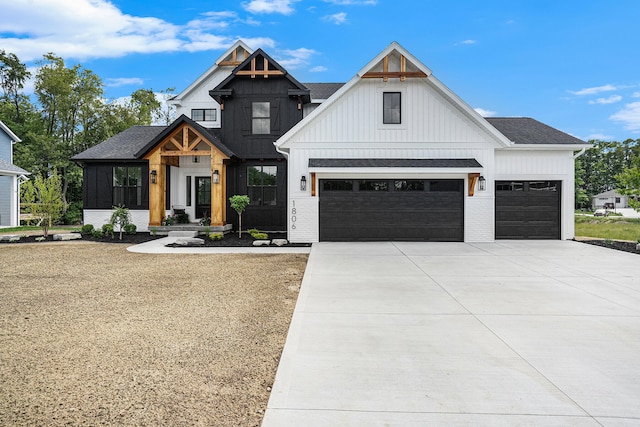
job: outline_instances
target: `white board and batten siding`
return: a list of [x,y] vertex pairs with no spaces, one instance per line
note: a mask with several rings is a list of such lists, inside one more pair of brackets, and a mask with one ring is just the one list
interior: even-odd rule
[[[83,212],[83,223],[93,225],[96,229],[101,228],[104,224],[109,223],[113,210],[99,209],[85,209]],[[149,214],[149,210],[130,210],[131,218],[131,223],[135,224],[138,232],[148,232]],[[166,216],[171,212],[167,211]]]

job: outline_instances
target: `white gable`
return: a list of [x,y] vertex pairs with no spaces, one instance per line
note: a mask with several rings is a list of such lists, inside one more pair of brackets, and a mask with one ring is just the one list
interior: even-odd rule
[[[510,142],[471,108],[432,75],[431,71],[405,50],[394,42],[369,63],[349,82],[324,103],[279,139],[276,145],[285,151],[294,143],[356,143],[413,144],[418,143],[441,144],[472,144],[485,143],[495,147],[509,146]],[[401,92],[401,123],[393,125],[383,124],[383,92]]]

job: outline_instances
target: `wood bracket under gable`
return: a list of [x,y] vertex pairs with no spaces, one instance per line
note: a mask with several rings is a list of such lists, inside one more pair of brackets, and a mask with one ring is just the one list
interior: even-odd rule
[[428,75],[421,71],[407,71],[406,62],[406,58],[404,55],[400,55],[400,71],[389,71],[389,62],[390,54],[383,58],[383,71],[367,71],[361,78],[382,78],[384,82],[387,82],[389,78],[398,78],[402,81],[404,81],[408,78],[424,78]]
[[256,78],[256,76],[262,76],[267,79],[269,76],[284,75],[284,73],[278,69],[274,70],[269,70],[269,62],[267,58],[263,58],[263,70],[258,70],[256,67],[256,59],[255,57],[251,59],[251,70],[241,70],[237,71],[236,75],[248,75],[252,78]]
[[480,173],[469,173],[468,176],[468,194],[469,198],[474,196],[476,184],[480,176]]

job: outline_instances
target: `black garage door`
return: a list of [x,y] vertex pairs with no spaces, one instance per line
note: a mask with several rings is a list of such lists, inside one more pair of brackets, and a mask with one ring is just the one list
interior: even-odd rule
[[383,180],[371,179],[369,180],[320,180],[320,198],[319,202],[320,224],[320,241],[464,241],[464,209],[463,180],[413,180],[399,179]]
[[560,239],[560,218],[561,182],[557,181],[496,181],[496,206],[495,210],[496,218],[496,239]]

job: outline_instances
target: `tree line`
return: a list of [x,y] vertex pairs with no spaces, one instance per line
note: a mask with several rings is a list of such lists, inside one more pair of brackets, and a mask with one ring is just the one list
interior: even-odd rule
[[633,208],[640,209],[640,205],[638,201],[640,194],[640,139],[628,139],[622,142],[612,141],[603,141],[597,140],[589,141],[593,146],[575,160],[575,166],[576,208],[590,208],[592,197],[600,193],[610,190],[616,190],[621,194],[635,197],[630,197],[630,203]]
[[[153,123],[169,124],[174,118],[174,110],[163,105],[152,89],[137,89],[126,101],[105,99],[104,83],[98,75],[79,64],[67,66],[62,58],[48,52],[37,63],[37,70],[32,74],[15,54],[0,50],[0,118],[23,142],[14,145],[14,164],[38,176],[48,176],[54,173],[60,177],[62,198],[65,207],[63,217],[66,223],[77,223],[81,219],[82,199],[82,168],[71,160],[73,156],[135,125],[149,125]],[[33,77],[34,90],[31,97],[24,92],[25,84]],[[158,92],[167,96],[173,93],[173,87]]]

